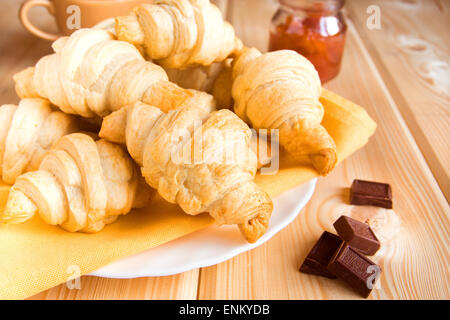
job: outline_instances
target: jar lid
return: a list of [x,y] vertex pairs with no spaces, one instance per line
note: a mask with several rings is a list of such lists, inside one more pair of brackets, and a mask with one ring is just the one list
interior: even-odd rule
[[301,10],[320,11],[335,11],[339,10],[344,6],[345,0],[278,0],[280,4],[289,7],[293,9]]

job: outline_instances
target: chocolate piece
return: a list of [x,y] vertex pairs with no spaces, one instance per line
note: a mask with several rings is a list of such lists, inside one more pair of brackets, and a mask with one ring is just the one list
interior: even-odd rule
[[392,193],[391,188],[389,184],[368,181],[360,180],[355,179],[352,184],[350,192],[350,203],[356,205],[369,205],[392,209]]
[[333,225],[340,237],[344,240],[351,246],[364,254],[369,255],[373,255],[377,252],[380,247],[380,243],[376,236],[368,225],[359,221],[343,215],[336,221]]
[[371,292],[374,281],[376,281],[381,270],[376,264],[348,245],[346,243],[341,249],[331,260],[328,266],[328,270],[338,278],[344,281],[363,297],[367,298]]
[[344,243],[342,239],[335,235],[325,231],[321,236],[308,255],[300,268],[300,272],[322,276],[330,278],[337,278],[327,270],[327,266],[332,258],[339,249]]

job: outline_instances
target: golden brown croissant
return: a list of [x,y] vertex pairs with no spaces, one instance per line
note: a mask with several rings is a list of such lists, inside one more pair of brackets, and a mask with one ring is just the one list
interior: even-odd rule
[[28,68],[14,76],[16,83],[16,91],[21,98],[39,97],[46,98],[65,113],[79,115],[86,118],[97,117],[103,117],[112,112],[137,101],[142,101],[153,105],[165,111],[175,108],[192,98],[205,100],[205,103],[214,104],[213,99],[210,95],[192,90],[183,89],[168,81],[167,75],[161,67],[144,59],[133,45],[122,41],[117,41],[111,33],[103,30],[93,29],[82,29],[75,32],[69,37],[64,37],[55,41],[52,46],[55,53],[41,58],[34,68]]
[[167,68],[183,68],[194,64],[209,65],[217,61],[222,61],[242,48],[242,43],[235,35],[234,29],[229,23],[224,21],[218,8],[207,0],[157,0],[150,4],[144,4],[135,8],[131,15],[116,18],[115,28],[118,39],[131,43],[138,47],[144,54],[148,58]]
[[332,138],[321,124],[324,114],[324,109],[319,100],[321,93],[321,83],[317,72],[308,60],[294,51],[284,50],[262,54],[256,49],[244,49],[239,58],[234,62],[232,94],[235,101],[235,111],[239,117],[248,122],[255,128],[279,129],[279,143],[299,161],[309,160],[320,174],[325,175],[335,167],[337,160],[336,147]]
[[226,109],[214,112],[209,108],[193,104],[164,113],[159,109],[139,102],[134,105],[115,112],[105,118],[100,133],[101,137],[114,142],[126,144],[130,154],[139,165],[148,184],[156,189],[163,198],[170,202],[179,204],[185,212],[192,215],[207,212],[220,224],[238,224],[241,231],[249,242],[255,242],[267,229],[273,205],[269,196],[254,183],[254,176],[257,169],[257,157],[250,148],[251,132],[248,126],[232,112]]
[[36,99],[25,99],[20,102],[18,106],[14,105],[4,105],[0,107],[0,178],[6,183],[13,184],[18,176],[27,171],[37,170],[44,156],[51,147],[63,136],[78,130],[78,123],[75,118],[58,111],[53,111],[50,104],[47,100],[35,98]]
[[22,223],[39,213],[40,217],[49,225],[60,225],[66,230],[72,232],[80,231],[92,233],[100,231],[106,225],[116,220],[119,215],[127,214],[134,207],[140,207],[146,204],[152,194],[150,188],[144,183],[140,184],[141,176],[136,166],[127,153],[119,146],[103,140],[94,141],[90,136],[80,133],[74,133],[61,138],[53,149],[49,151],[43,159],[39,170],[28,172],[18,177],[10,191],[6,207],[0,218],[4,223]]

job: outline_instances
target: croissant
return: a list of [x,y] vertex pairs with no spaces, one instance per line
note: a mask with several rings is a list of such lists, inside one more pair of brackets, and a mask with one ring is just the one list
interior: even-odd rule
[[319,100],[321,93],[321,83],[317,72],[308,60],[296,52],[287,50],[276,51],[262,54],[256,49],[244,49],[242,54],[234,61],[232,93],[235,103],[234,109],[237,115],[257,129],[263,128],[279,130],[279,143],[298,160],[311,162],[318,172],[323,175],[328,174],[335,166],[337,161],[336,146],[332,138],[321,124],[324,114],[324,109]]
[[210,108],[194,104],[164,113],[159,109],[139,102],[111,114],[104,119],[100,133],[101,137],[113,142],[126,144],[128,151],[141,168],[142,173],[149,185],[156,189],[163,198],[172,203],[177,203],[187,213],[192,215],[207,212],[220,224],[238,224],[241,231],[249,242],[255,242],[267,229],[273,206],[270,197],[253,182],[257,166],[256,154],[250,149],[251,131],[247,125],[228,109],[212,112]]
[[161,67],[151,62],[145,60],[134,46],[125,42],[115,40],[114,36],[108,31],[96,29],[80,29],[68,37],[61,37],[52,44],[55,53],[41,58],[35,67],[30,67],[15,75],[16,91],[21,98],[41,97],[46,98],[65,113],[79,115],[86,118],[104,117],[110,113],[121,108],[126,105],[141,101],[151,104],[165,111],[175,108],[192,99],[202,99],[207,104],[214,104],[213,98],[208,94],[182,88],[168,81],[167,75]]
[[44,156],[53,145],[64,135],[77,131],[79,128],[78,123],[75,118],[58,111],[53,111],[50,104],[47,100],[34,98],[36,99],[25,99],[20,102],[18,106],[8,104],[0,106],[0,177],[6,183],[13,184],[18,176],[27,171],[37,170]]
[[0,218],[3,222],[15,224],[25,222],[38,213],[45,223],[52,225],[59,225],[66,230],[72,232],[78,231],[92,233],[100,231],[107,224],[114,222],[119,215],[127,214],[134,207],[143,207],[152,195],[149,187],[142,183],[138,169],[127,153],[119,146],[103,140],[96,141],[88,135],[81,133],[74,133],[61,138],[52,150],[48,152],[42,161],[39,170],[28,172],[18,177],[10,191],[5,210]]
[[224,21],[218,8],[207,0],[157,0],[150,4],[144,4],[136,7],[130,15],[115,18],[115,28],[118,39],[126,41],[138,47],[146,57],[167,68],[183,68],[194,64],[209,65],[216,61],[222,61],[232,54],[241,51],[242,43],[235,35],[234,29],[229,23]]

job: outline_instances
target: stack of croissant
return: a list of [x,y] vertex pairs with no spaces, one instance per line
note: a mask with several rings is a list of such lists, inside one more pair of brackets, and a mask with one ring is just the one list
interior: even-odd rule
[[[252,133],[249,126],[258,129],[278,130],[280,145],[301,163],[308,162],[322,175],[329,173],[337,163],[335,143],[321,123],[325,111],[319,101],[321,86],[318,74],[311,63],[299,54],[287,50],[263,54],[256,49],[245,47],[236,36],[232,26],[222,19],[219,9],[207,0],[157,0],[135,8],[130,15],[116,18],[114,33],[98,29],[82,29],[53,42],[54,53],[40,59],[34,67],[27,68],[14,76],[17,94],[22,99],[18,105],[4,105],[0,107],[0,175],[3,181],[12,185],[8,200],[0,219],[7,223],[22,223],[37,214],[48,224],[59,225],[68,231],[96,232],[133,208],[147,205],[155,190],[167,201],[178,204],[187,214],[194,215],[207,211],[219,224],[236,224],[248,242],[255,242],[266,232],[273,208],[272,199],[253,181],[259,164],[252,146]],[[82,131],[81,120],[102,125],[97,132]]]

